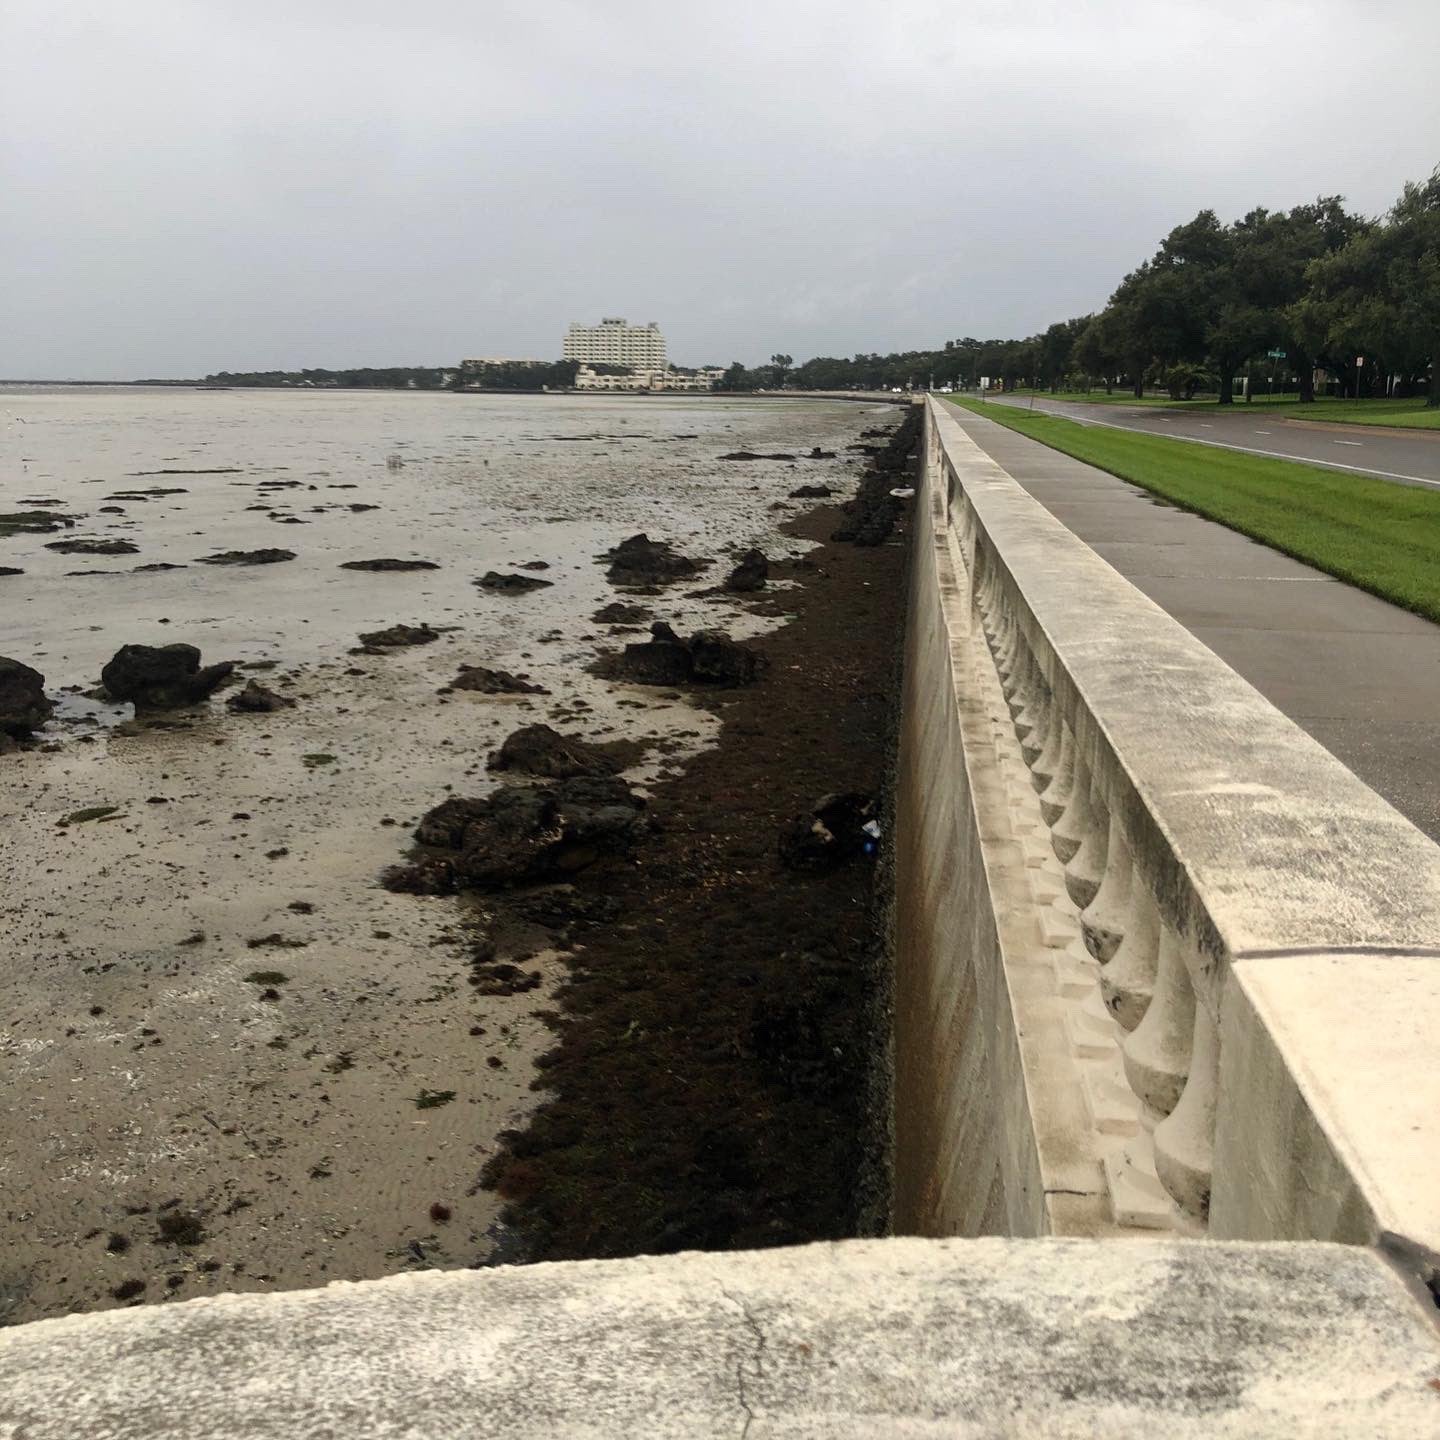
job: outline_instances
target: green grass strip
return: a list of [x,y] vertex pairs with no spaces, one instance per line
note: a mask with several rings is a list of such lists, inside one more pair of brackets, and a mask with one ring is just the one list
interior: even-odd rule
[[951,402],[1094,466],[1433,621],[1440,621],[1440,490],[1403,485],[1284,460],[1241,454],[1153,435],[1084,426],[1072,420],[1006,406],[956,398]]

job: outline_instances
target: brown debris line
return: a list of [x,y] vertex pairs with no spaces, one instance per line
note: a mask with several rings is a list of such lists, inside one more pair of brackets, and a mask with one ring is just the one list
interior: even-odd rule
[[[529,1261],[788,1244],[853,1235],[867,1224],[861,1182],[875,1151],[865,1083],[884,1044],[874,1025],[881,945],[875,863],[864,855],[823,871],[787,869],[779,856],[779,836],[828,792],[882,790],[903,606],[904,546],[898,541],[875,549],[828,544],[791,599],[794,622],[756,643],[770,659],[766,680],[745,690],[694,697],[724,719],[720,745],[695,757],[677,778],[656,785],[651,805],[658,831],[637,846],[630,863],[605,862],[577,879],[577,889],[612,902],[604,916],[575,925],[571,978],[560,994],[557,1047],[540,1062],[549,1098],[487,1165],[482,1179],[505,1198],[513,1248]],[[823,507],[795,522],[794,534],[817,539],[835,528],[837,510]]]

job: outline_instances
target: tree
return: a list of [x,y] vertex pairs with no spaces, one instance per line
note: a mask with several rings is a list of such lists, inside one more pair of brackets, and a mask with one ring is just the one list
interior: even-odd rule
[[769,359],[774,372],[774,384],[778,387],[783,386],[787,375],[793,363],[793,357],[787,354],[773,354]]
[[1101,378],[1107,394],[1111,393],[1114,379],[1123,364],[1122,337],[1118,313],[1111,307],[1098,314],[1087,318],[1075,341],[1072,351],[1073,360],[1087,378]]
[[739,391],[753,388],[753,381],[749,372],[742,362],[736,361],[730,364],[715,385],[716,390],[731,391]]

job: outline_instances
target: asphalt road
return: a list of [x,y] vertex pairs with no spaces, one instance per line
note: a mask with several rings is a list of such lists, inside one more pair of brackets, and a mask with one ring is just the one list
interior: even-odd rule
[[[1375,427],[1289,420],[1268,416],[1261,410],[1238,403],[1230,410],[1208,409],[1202,413],[1149,406],[1099,405],[1035,398],[1033,409],[1067,417],[1083,424],[1147,432],[1243,452],[1273,456],[1440,490],[1440,431],[1374,433]],[[1029,397],[1010,400],[996,399],[986,403],[1032,409]]]

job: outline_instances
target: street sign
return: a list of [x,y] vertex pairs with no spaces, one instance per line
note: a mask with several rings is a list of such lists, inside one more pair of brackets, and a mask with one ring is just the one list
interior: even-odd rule
[[1363,368],[1364,364],[1364,357],[1357,355],[1356,360],[1356,369]]
[[1287,352],[1282,349],[1273,349],[1267,352],[1267,357],[1277,359],[1286,357]]

